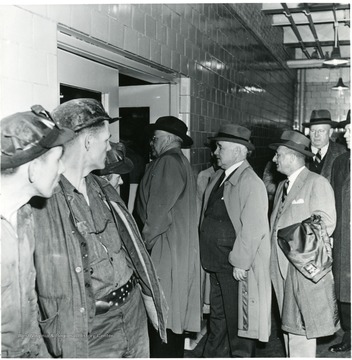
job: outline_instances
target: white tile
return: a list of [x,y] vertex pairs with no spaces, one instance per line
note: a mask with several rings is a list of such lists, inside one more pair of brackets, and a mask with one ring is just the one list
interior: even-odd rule
[[18,8],[14,6],[10,6],[5,9],[3,20],[3,37],[6,39],[16,43],[22,43],[28,46],[32,46],[32,14],[22,9]]
[[55,54],[57,50],[57,27],[55,22],[47,20],[39,16],[34,15],[33,20],[33,39],[34,49],[39,49],[48,53]]
[[19,46],[15,43],[3,40],[0,43],[0,54],[2,54],[0,57],[0,75],[9,78],[15,79],[18,77],[19,65]]
[[49,18],[56,21],[56,22],[61,23],[66,25],[70,25],[70,21],[71,7],[68,5],[48,5],[48,10],[47,10]]
[[43,106],[46,110],[51,111],[58,105],[59,101],[59,97],[55,87],[51,87],[43,85],[39,85],[35,84],[33,86],[33,94],[32,98],[33,104],[39,104]]
[[124,31],[124,25],[122,24],[118,21],[110,17],[109,22],[109,33],[108,42],[113,45],[121,48],[123,47]]
[[0,90],[1,95],[0,100],[1,104],[1,108],[0,119],[16,112],[24,111],[28,111],[33,104],[32,99],[32,84],[28,82],[20,81],[12,79],[3,79],[0,83],[1,91]]
[[91,36],[92,36],[100,40],[107,42],[108,40],[109,23],[109,19],[107,15],[101,14],[100,12],[96,11],[92,11],[92,19]]
[[21,46],[19,49],[19,80],[28,81],[38,84],[48,84],[47,67],[47,53],[36,50],[31,49],[27,47]]
[[71,5],[70,24],[71,27],[80,31],[84,33],[89,34],[91,33],[91,7],[88,5]]
[[125,27],[124,38],[124,49],[128,51],[133,53],[137,53],[138,51],[138,33],[132,29],[127,27]]

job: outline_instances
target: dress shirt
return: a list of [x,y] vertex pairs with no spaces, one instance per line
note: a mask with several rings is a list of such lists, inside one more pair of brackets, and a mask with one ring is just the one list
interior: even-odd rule
[[[325,146],[320,149],[321,152],[321,158],[322,160],[325,156],[328,150],[329,145],[329,141]],[[319,148],[317,148],[313,146],[311,146],[311,149],[315,156],[316,154],[319,150]]]
[[239,167],[241,166],[244,161],[245,160],[243,160],[239,162],[234,164],[235,165],[230,166],[229,168],[225,170],[225,176],[223,180],[219,186],[220,187],[226,180],[229,176],[231,174]]
[[294,183],[298,176],[305,167],[306,166],[303,166],[297,170],[289,176],[288,175],[289,185],[287,189],[287,194],[288,194],[292,187]]

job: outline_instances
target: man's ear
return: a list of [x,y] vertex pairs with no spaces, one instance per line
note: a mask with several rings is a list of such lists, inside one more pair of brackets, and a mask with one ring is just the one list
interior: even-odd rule
[[38,171],[37,172],[38,163],[37,159],[33,159],[28,165],[28,179],[30,183],[34,183],[35,182],[37,177]]
[[87,152],[88,151],[89,151],[91,145],[92,135],[91,133],[87,133],[84,139],[84,144]]
[[331,137],[333,133],[334,129],[332,128],[330,128],[329,133],[329,137]]

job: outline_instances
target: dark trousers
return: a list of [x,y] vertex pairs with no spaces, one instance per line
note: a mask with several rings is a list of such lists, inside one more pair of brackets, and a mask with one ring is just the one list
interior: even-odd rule
[[233,277],[232,272],[225,273],[210,273],[210,280],[211,285],[210,296],[210,312],[208,337],[204,348],[203,357],[211,358],[216,357],[255,357],[255,340],[237,336],[238,328],[238,283]]
[[351,342],[351,303],[341,302],[339,301],[338,303],[340,319],[342,328],[344,331],[343,341],[350,344]]
[[184,358],[184,352],[185,334],[176,334],[169,329],[167,329],[167,343],[162,342],[158,333],[153,327],[153,326],[149,324],[150,353],[151,358]]

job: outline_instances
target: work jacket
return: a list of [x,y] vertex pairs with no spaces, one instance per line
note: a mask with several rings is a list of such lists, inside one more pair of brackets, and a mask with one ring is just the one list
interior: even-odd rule
[[[37,270],[37,280],[38,298],[42,316],[41,327],[50,352],[54,357],[88,357],[88,339],[95,313],[95,300],[90,287],[87,287],[83,272],[83,264],[80,246],[83,236],[74,225],[63,191],[59,188],[53,195],[42,207],[32,208],[35,221],[36,239],[35,261]],[[118,226],[121,240],[132,263],[143,293],[151,298],[154,303],[158,316],[160,337],[165,341],[166,337],[165,323],[166,319],[166,303],[149,255],[145,247],[133,218],[129,213],[125,205],[117,193],[108,182],[93,175],[87,175],[94,181],[100,184],[105,194],[105,201],[111,208],[114,218],[119,220]]]

